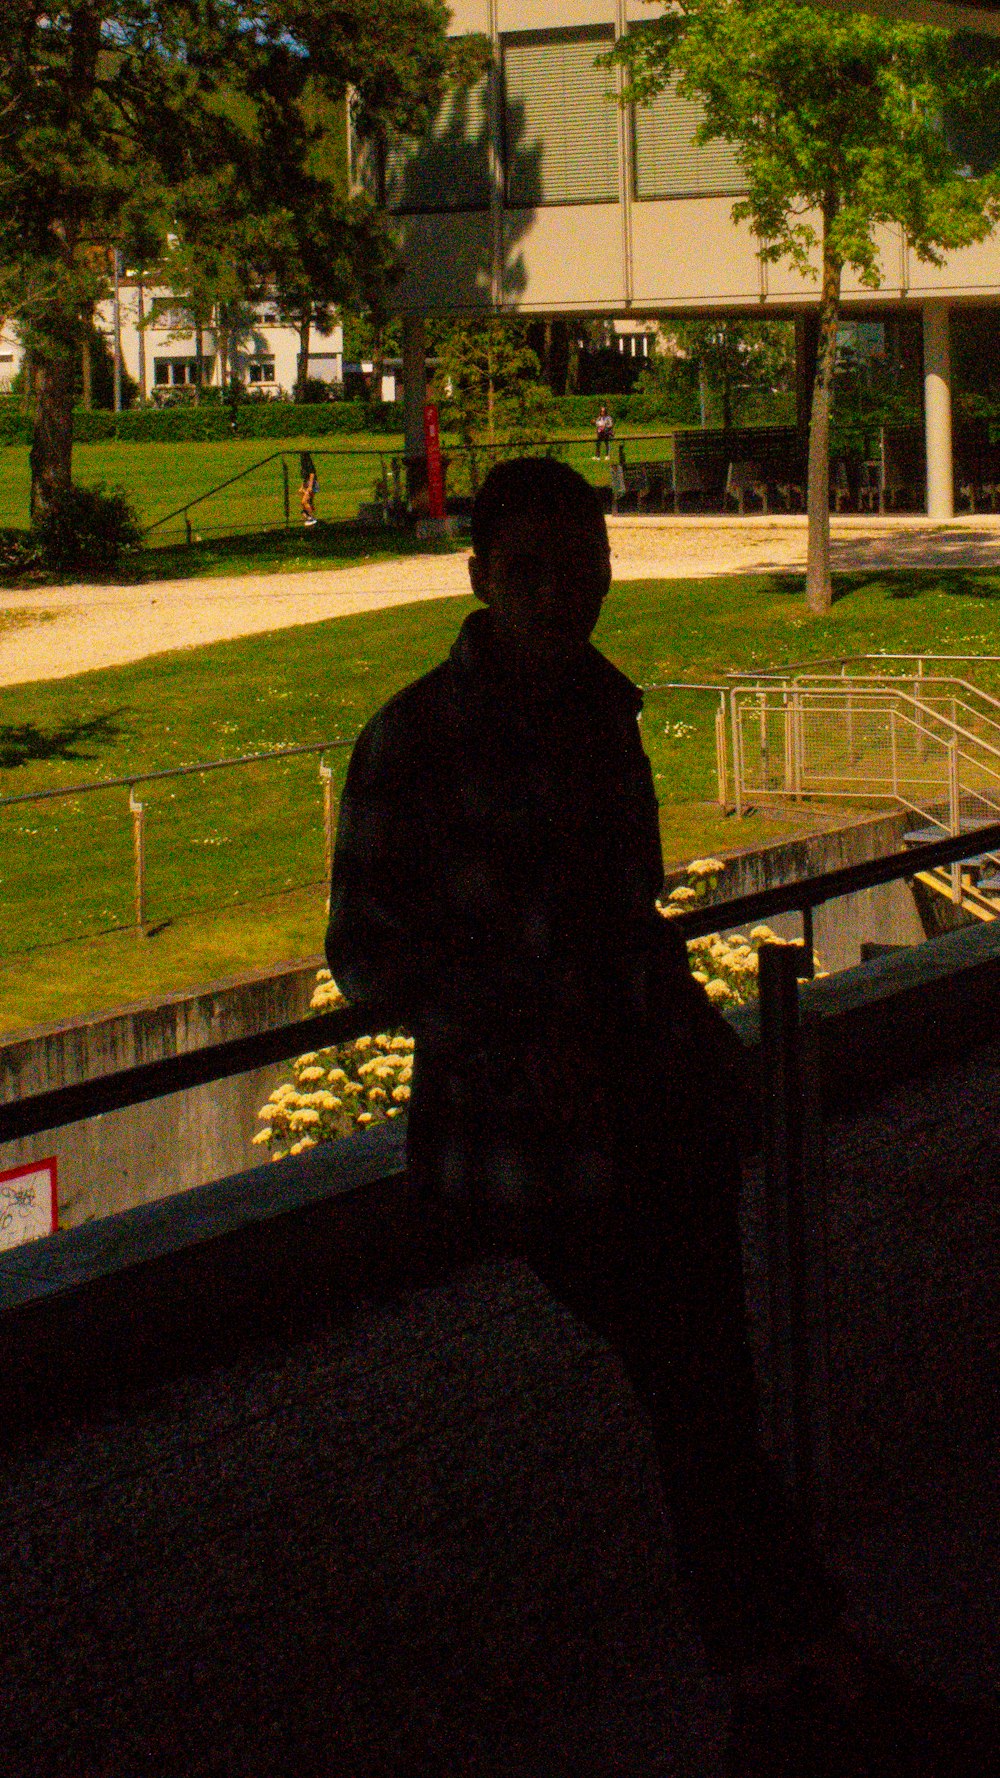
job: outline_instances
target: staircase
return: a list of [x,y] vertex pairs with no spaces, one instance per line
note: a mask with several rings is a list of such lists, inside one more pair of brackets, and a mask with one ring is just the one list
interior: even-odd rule
[[[1000,820],[1000,699],[966,676],[933,672],[930,657],[912,657],[914,672],[871,672],[879,657],[864,657],[836,673],[804,667],[731,677],[728,722],[736,811],[761,804],[820,800],[901,808],[916,819],[904,836],[909,847],[975,831]],[[934,897],[944,898],[978,920],[993,920],[1000,912],[1000,853],[984,853],[954,866],[917,873],[917,878]]]

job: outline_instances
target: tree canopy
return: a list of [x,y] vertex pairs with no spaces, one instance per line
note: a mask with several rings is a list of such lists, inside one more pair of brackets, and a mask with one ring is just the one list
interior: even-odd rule
[[43,506],[70,485],[72,372],[96,302],[108,292],[111,253],[117,248],[138,266],[162,261],[168,239],[187,252],[191,285],[206,290],[228,260],[270,275],[305,250],[299,219],[321,212],[324,244],[341,246],[335,262],[350,292],[374,237],[373,205],[347,191],[345,141],[348,107],[362,130],[419,131],[438,102],[449,67],[444,0],[231,0],[64,0],[45,11],[20,0],[0,0],[0,299],[16,320],[33,361],[38,395],[32,465]]
[[974,169],[949,120],[959,119],[978,142],[986,142],[1000,95],[1000,57],[970,53],[968,39],[939,29],[895,23],[866,13],[803,5],[796,0],[682,0],[681,7],[627,33],[612,55],[626,67],[626,100],[643,103],[676,79],[680,96],[701,103],[704,115],[697,139],[724,138],[735,147],[746,177],[746,194],[733,204],[732,219],[752,224],[764,262],[790,261],[820,286],[820,341],[810,423],[808,601],[811,609],[825,610],[831,601],[829,566],[829,421],[842,274],[848,266],[873,290],[882,282],[878,230],[886,224],[900,224],[917,258],[939,264],[945,252],[985,238],[1000,213],[1000,182],[993,167]]

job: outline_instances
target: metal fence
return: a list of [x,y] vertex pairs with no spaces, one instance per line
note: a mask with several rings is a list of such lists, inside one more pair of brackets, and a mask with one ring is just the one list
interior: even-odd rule
[[[7,903],[0,948],[7,956],[73,938],[132,927],[139,933],[183,915],[209,911],[330,880],[337,783],[353,740],[334,740],[0,798],[0,834]],[[244,780],[239,797],[218,793],[214,776],[240,769]],[[297,770],[318,759],[318,778]]]
[[[300,450],[284,447],[267,455],[154,520],[144,529],[145,538],[158,544],[183,539],[189,544],[209,538],[287,529],[299,521]],[[404,525],[410,513],[406,453],[400,445],[380,447],[308,446],[317,468],[318,490],[316,508],[319,519],[336,522],[359,520],[387,528]],[[470,498],[492,464],[501,457],[542,454],[565,456],[592,480],[611,489],[611,464],[605,459],[593,461],[593,436],[564,435],[556,438],[528,438],[479,443],[471,447],[443,446],[448,497]],[[643,454],[668,460],[672,455],[673,431],[642,434]]]

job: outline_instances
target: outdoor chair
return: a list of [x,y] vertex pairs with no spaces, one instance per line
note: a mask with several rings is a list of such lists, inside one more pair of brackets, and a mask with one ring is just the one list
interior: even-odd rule
[[882,427],[879,493],[879,512],[899,510],[904,503],[918,510],[926,503],[926,465],[922,427],[916,426],[887,426]]
[[744,516],[746,499],[748,494],[759,500],[764,513],[769,513],[768,483],[759,465],[751,461],[732,461],[728,466],[724,498],[736,500],[739,515]]
[[612,513],[617,513],[623,503],[634,501],[636,511],[667,511],[667,500],[674,506],[674,488],[671,464],[663,459],[637,459],[631,463],[627,461],[624,446],[619,445],[619,461],[611,467]]
[[685,432],[675,432],[673,475],[675,510],[680,513],[684,498],[695,497],[701,510],[711,507],[724,511],[727,470],[731,454],[726,435],[721,432]]

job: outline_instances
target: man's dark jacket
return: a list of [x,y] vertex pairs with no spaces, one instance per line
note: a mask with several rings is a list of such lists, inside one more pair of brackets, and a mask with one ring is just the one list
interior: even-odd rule
[[495,657],[488,610],[469,615],[446,661],[391,699],[366,726],[354,747],[342,799],[333,867],[327,956],[334,978],[348,999],[390,1002],[417,1040],[408,1143],[411,1172],[435,1195],[502,1212],[542,1201],[630,1197],[648,1167],[649,1141],[712,1052],[729,1060],[737,1042],[689,973],[683,942],[654,905],[663,883],[657,802],[637,722],[643,699],[637,687],[590,645],[569,677],[540,700],[522,697]]

